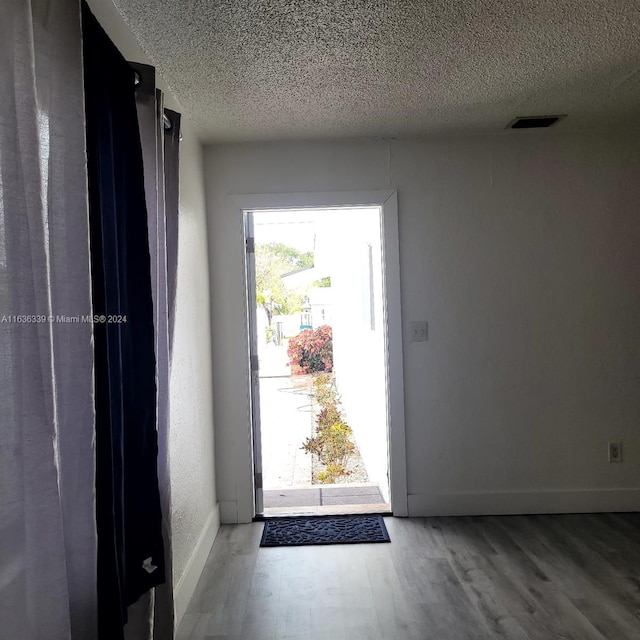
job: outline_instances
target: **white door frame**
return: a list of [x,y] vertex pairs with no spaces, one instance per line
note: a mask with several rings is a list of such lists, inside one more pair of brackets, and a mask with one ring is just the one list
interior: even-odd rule
[[250,385],[250,417],[252,438],[254,501],[254,515],[263,512],[263,496],[260,413],[260,391],[256,307],[256,287],[254,218],[253,211],[249,210],[244,212],[245,246],[245,288],[246,292],[249,347]]
[[[387,402],[390,490],[391,504],[394,515],[404,517],[408,515],[404,401],[399,246],[397,194],[394,190],[373,190],[368,191],[236,195],[229,198],[235,214],[241,217],[243,230],[242,245],[245,274],[247,267],[245,212],[258,210],[321,209],[373,206],[380,207],[382,226],[381,232],[383,279],[383,316],[387,352],[386,371],[388,395]],[[245,462],[239,468],[254,470],[254,437],[251,416],[251,384],[252,376],[250,360],[247,356],[244,363],[247,396],[249,400],[248,423],[249,436]],[[246,352],[250,353],[251,338],[246,318],[244,324]],[[249,309],[250,292],[245,285],[245,301]],[[254,483],[252,512],[256,515],[255,492],[256,487]],[[238,503],[238,512],[246,511],[249,506]]]

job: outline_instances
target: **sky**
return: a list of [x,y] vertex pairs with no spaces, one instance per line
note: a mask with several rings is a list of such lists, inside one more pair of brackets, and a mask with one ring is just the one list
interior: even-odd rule
[[280,242],[303,252],[314,251],[314,239],[318,233],[333,233],[339,233],[341,217],[357,212],[361,216],[363,211],[378,216],[379,212],[378,207],[360,207],[351,209],[347,208],[323,209],[254,211],[254,230],[256,243],[261,244]]
[[254,216],[254,229],[256,243],[263,244],[281,242],[302,252],[313,251],[315,232],[314,212],[306,210],[300,211],[288,210],[286,211],[255,211]]

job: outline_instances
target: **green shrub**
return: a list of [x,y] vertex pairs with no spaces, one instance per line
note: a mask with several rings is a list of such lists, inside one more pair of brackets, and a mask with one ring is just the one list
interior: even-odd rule
[[336,388],[331,375],[325,373],[321,373],[315,377],[313,384],[313,392],[316,403],[323,409],[334,406],[337,411],[338,409],[339,402]]
[[316,417],[316,424],[314,434],[311,438],[307,438],[301,448],[307,453],[315,454],[325,470],[318,473],[318,480],[322,483],[333,483],[338,478],[348,474],[346,467],[349,459],[355,451],[355,445],[352,440],[352,429],[343,418],[339,405],[339,400],[336,388],[329,375],[319,375],[314,382],[314,395],[316,402],[320,408]]
[[275,341],[276,331],[276,329],[272,326],[268,326],[266,327],[265,328],[265,339],[267,344],[269,344]]
[[322,484],[334,484],[338,479],[346,474],[345,468],[338,465],[328,465],[324,471],[320,471],[317,476],[318,481]]

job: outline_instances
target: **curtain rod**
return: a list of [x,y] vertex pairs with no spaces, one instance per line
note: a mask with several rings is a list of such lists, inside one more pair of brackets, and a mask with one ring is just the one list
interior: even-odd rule
[[[166,132],[171,131],[173,127],[173,123],[170,117],[165,112],[163,115],[163,127]],[[137,89],[142,83],[142,77],[139,71],[134,68],[134,85]],[[180,135],[180,140],[182,139],[182,135]]]

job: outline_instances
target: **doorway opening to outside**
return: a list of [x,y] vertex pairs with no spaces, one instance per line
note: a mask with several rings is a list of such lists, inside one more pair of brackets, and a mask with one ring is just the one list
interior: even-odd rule
[[245,226],[250,359],[252,379],[251,392],[256,514],[264,516],[390,512],[388,351],[387,347],[382,212],[379,206],[245,211]]

